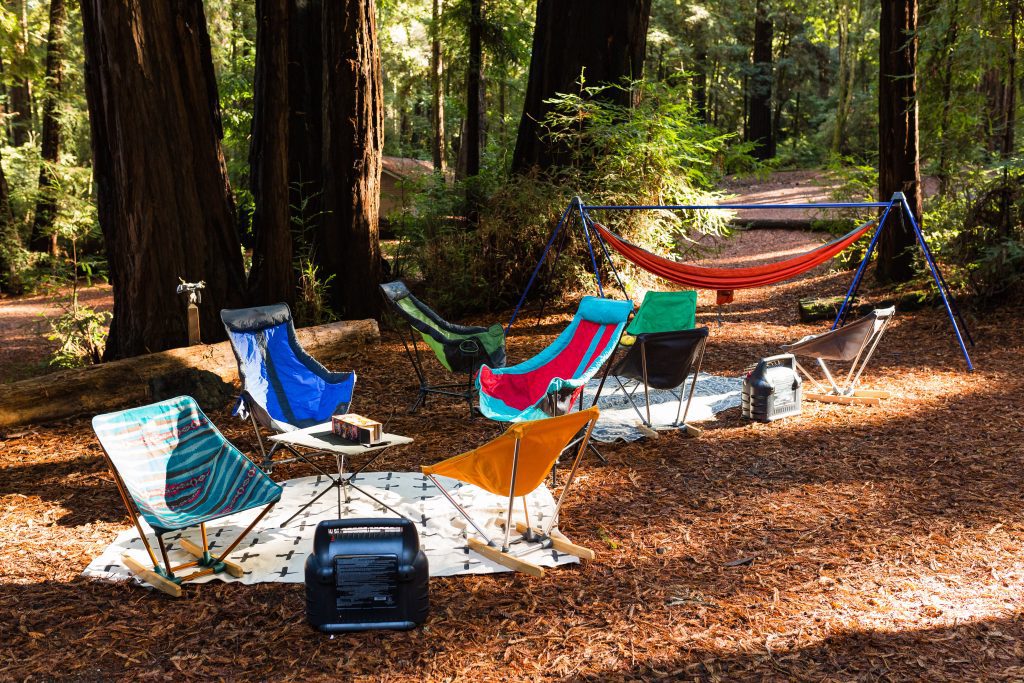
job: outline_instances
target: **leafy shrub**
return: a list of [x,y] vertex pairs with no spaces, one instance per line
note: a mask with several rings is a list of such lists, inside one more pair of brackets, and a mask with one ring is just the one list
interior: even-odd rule
[[[650,205],[714,203],[718,196],[709,190],[726,169],[752,165],[746,147],[729,145],[731,137],[697,123],[685,95],[662,84],[637,83],[620,86],[582,87],[579,94],[561,95],[553,99],[554,109],[543,123],[549,141],[573,150],[568,164],[547,174],[509,177],[504,166],[504,153],[491,147],[485,155],[485,167],[479,176],[449,185],[439,175],[423,180],[411,209],[396,218],[396,230],[403,240],[393,267],[396,273],[421,277],[429,301],[449,315],[506,307],[518,300],[557,222],[574,195],[582,196],[588,204]],[[699,234],[725,234],[730,216],[723,211],[624,211],[606,216],[593,216],[630,240],[668,255]],[[577,229],[578,216],[571,216],[564,241],[554,246],[566,253],[555,262],[551,253],[533,293],[548,295],[592,283],[589,257],[584,257],[586,246]],[[600,96],[610,88],[634,88],[640,99],[635,107],[616,106]],[[467,197],[479,197],[479,221],[474,228],[463,218],[468,212]]]
[[970,174],[962,174],[956,191],[935,198],[928,203],[924,223],[926,237],[935,252],[955,267],[944,274],[951,284],[968,290],[977,296],[979,302],[998,304],[1024,291],[1024,173],[1024,159],[1017,158],[999,166]]
[[71,303],[66,306],[62,315],[51,321],[51,333],[46,336],[49,340],[59,342],[58,348],[51,356],[50,365],[65,368],[77,367],[100,362],[108,333],[108,327],[112,314],[106,311],[98,312],[87,306],[80,306],[75,295]]
[[335,276],[332,274],[325,278],[321,277],[315,264],[307,258],[301,258],[299,262],[299,277],[298,296],[296,302],[296,321],[300,326],[313,325],[320,325],[337,319],[337,316],[328,303],[328,290],[330,283]]

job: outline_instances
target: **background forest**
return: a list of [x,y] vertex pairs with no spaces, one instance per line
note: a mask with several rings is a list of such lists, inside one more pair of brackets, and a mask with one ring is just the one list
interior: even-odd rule
[[[584,34],[586,18],[550,15],[552,3],[529,0],[377,0],[375,30],[380,51],[382,154],[429,161],[436,173],[407,178],[408,206],[384,218],[384,273],[421,278],[434,301],[451,313],[507,306],[519,292],[556,217],[572,195],[619,203],[715,198],[724,175],[797,168],[824,169],[839,181],[843,199],[874,199],[878,194],[881,6],[864,0],[723,2],[641,1],[622,25],[636,32],[642,52],[609,84],[585,69],[545,104],[531,103],[531,60],[541,48],[549,62]],[[916,87],[921,175],[934,179],[936,191],[924,200],[924,226],[940,256],[952,265],[955,285],[990,302],[1019,291],[1023,267],[1021,168],[1016,132],[1019,98],[1019,0],[980,4],[956,0],[919,0],[916,29]],[[109,275],[111,269],[98,210],[86,85],[83,13],[78,3],[61,0],[5,0],[0,8],[0,98],[3,104],[0,192],[0,289],[9,295]],[[288,193],[276,200],[291,231],[286,255],[291,271],[272,278],[272,259],[260,260],[275,247],[260,244],[259,218],[271,212],[252,189],[264,183],[266,134],[256,136],[259,115],[272,122],[273,109],[262,109],[257,93],[275,88],[257,60],[260,16],[272,4],[239,0],[208,0],[203,4],[219,104],[221,143],[234,209],[227,212],[245,252],[243,267],[253,297],[268,278],[286,285],[285,295],[306,323],[365,313],[337,292],[343,270],[331,263],[318,230],[336,214],[329,185],[289,176]],[[722,232],[728,229],[721,216],[648,216],[618,227],[627,235],[667,254],[693,231]],[[73,301],[54,333],[67,341],[61,363],[99,359],[108,318]],[[558,283],[570,283],[579,275],[565,258]],[[137,353],[140,347],[121,344],[108,357]],[[345,92],[345,83],[333,83],[322,92]]]

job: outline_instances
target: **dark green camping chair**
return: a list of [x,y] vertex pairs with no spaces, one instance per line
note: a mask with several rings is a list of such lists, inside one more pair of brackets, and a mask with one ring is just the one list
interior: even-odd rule
[[687,290],[669,292],[647,291],[641,305],[625,330],[625,334],[632,336],[693,329],[696,325],[695,319],[697,299],[696,291]]
[[[403,344],[419,380],[419,394],[409,412],[414,412],[425,403],[428,394],[437,394],[466,400],[473,415],[472,401],[474,388],[474,377],[481,365],[485,364],[492,368],[504,367],[506,361],[504,329],[498,323],[490,327],[464,326],[447,322],[412,294],[403,282],[395,281],[379,285],[383,295],[397,314],[409,327],[409,342],[403,337]],[[420,338],[432,351],[445,369],[454,373],[467,372],[466,382],[430,385],[428,381],[418,344]]]

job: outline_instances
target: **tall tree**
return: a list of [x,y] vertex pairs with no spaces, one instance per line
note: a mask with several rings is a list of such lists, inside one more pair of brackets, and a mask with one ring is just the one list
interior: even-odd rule
[[773,23],[766,0],[758,0],[755,5],[754,37],[753,42],[753,65],[751,75],[747,82],[749,90],[749,109],[748,140],[755,143],[753,153],[756,158],[767,159],[775,156],[775,144],[772,121],[772,75]]
[[432,148],[432,154],[434,170],[441,173],[445,173],[447,164],[446,155],[446,147],[443,78],[444,66],[441,48],[440,29],[442,14],[442,0],[432,0],[432,13],[430,30],[431,40],[431,81],[433,105],[432,110],[433,135]]
[[294,308],[296,295],[289,204],[288,151],[288,131],[289,113],[288,90],[289,0],[256,0],[257,27],[254,90],[255,111],[253,119],[250,153],[250,182],[254,199],[253,228],[256,239],[248,282],[250,302],[261,305],[284,301]]
[[[916,220],[920,222],[922,210],[919,152],[916,75],[918,51],[917,24],[917,0],[882,0],[880,17],[878,109],[879,113],[879,200],[887,202],[894,192],[903,192]],[[877,274],[882,281],[907,282],[913,275],[913,265],[915,234],[900,210],[888,223],[878,242]]]
[[482,43],[481,39],[482,25],[482,0],[469,0],[470,8],[469,35],[469,56],[467,74],[466,124],[464,137],[462,142],[466,155],[466,177],[479,175],[480,167],[482,130],[481,119],[483,111],[482,100],[483,96],[482,89]]
[[51,0],[49,10],[49,25],[47,41],[46,78],[43,93],[42,143],[36,209],[29,245],[30,250],[40,252],[48,251],[56,257],[58,248],[54,224],[57,208],[55,181],[55,167],[60,161],[60,124],[58,113],[63,88],[66,14],[65,0]]
[[1019,86],[1016,75],[1017,71],[1016,67],[1018,47],[1017,26],[1019,15],[1019,0],[1008,0],[1009,28],[1009,41],[1005,83],[1004,88],[1004,99],[1003,134],[1000,152],[1004,159],[1012,156],[1015,150],[1016,92]]
[[323,9],[321,0],[289,0],[288,35],[288,170],[289,202],[293,212],[293,226],[308,234],[293,234],[297,240],[303,242],[310,241],[319,228],[322,211],[322,146],[323,84],[322,19]]
[[20,240],[16,224],[15,224],[10,204],[10,195],[9,186],[0,159],[0,291],[11,293],[20,293],[20,288],[14,279],[11,254],[20,247]]
[[[544,170],[568,161],[568,151],[543,138],[541,123],[551,108],[545,101],[559,93],[577,92],[582,71],[587,84],[618,83],[624,78],[639,79],[642,75],[651,0],[538,0],[536,20],[527,89],[512,164],[513,172],[524,173],[535,167]],[[629,92],[615,92],[608,95],[621,104],[631,105]]]
[[322,155],[324,212],[318,233],[317,258],[324,267],[324,276],[334,276],[330,288],[330,300],[335,310],[348,318],[375,316],[379,310],[380,298],[377,288],[381,273],[381,257],[378,232],[379,198],[383,129],[382,84],[376,22],[375,0],[333,0],[323,3],[322,43],[323,55],[323,138]]
[[28,4],[27,0],[14,0],[9,9],[18,16],[18,29],[15,35],[12,65],[13,78],[9,93],[9,107],[11,118],[11,141],[14,146],[22,146],[28,142],[32,131],[32,88],[29,76],[31,57],[29,53]]
[[203,341],[216,341],[225,337],[218,310],[243,303],[244,277],[240,247],[234,225],[234,208],[220,142],[222,130],[207,27],[201,0],[170,0],[140,3],[135,0],[80,0],[84,35],[86,92],[89,106],[98,212],[109,261],[115,308],[104,358],[112,359],[186,345],[186,302],[174,292],[179,279],[206,282],[200,313]]

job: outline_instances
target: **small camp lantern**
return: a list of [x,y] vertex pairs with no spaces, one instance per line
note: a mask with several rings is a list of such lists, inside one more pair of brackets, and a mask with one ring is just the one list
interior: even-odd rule
[[361,518],[319,522],[315,531],[313,552],[306,560],[305,571],[307,618],[311,626],[328,633],[376,629],[407,630],[425,622],[429,607],[427,558],[420,548],[417,529],[410,520],[391,518]]
[[791,354],[782,354],[761,359],[751,372],[746,375],[743,386],[741,398],[741,413],[743,418],[764,422],[771,422],[781,418],[800,414],[801,406],[802,380],[797,371],[795,357]]

